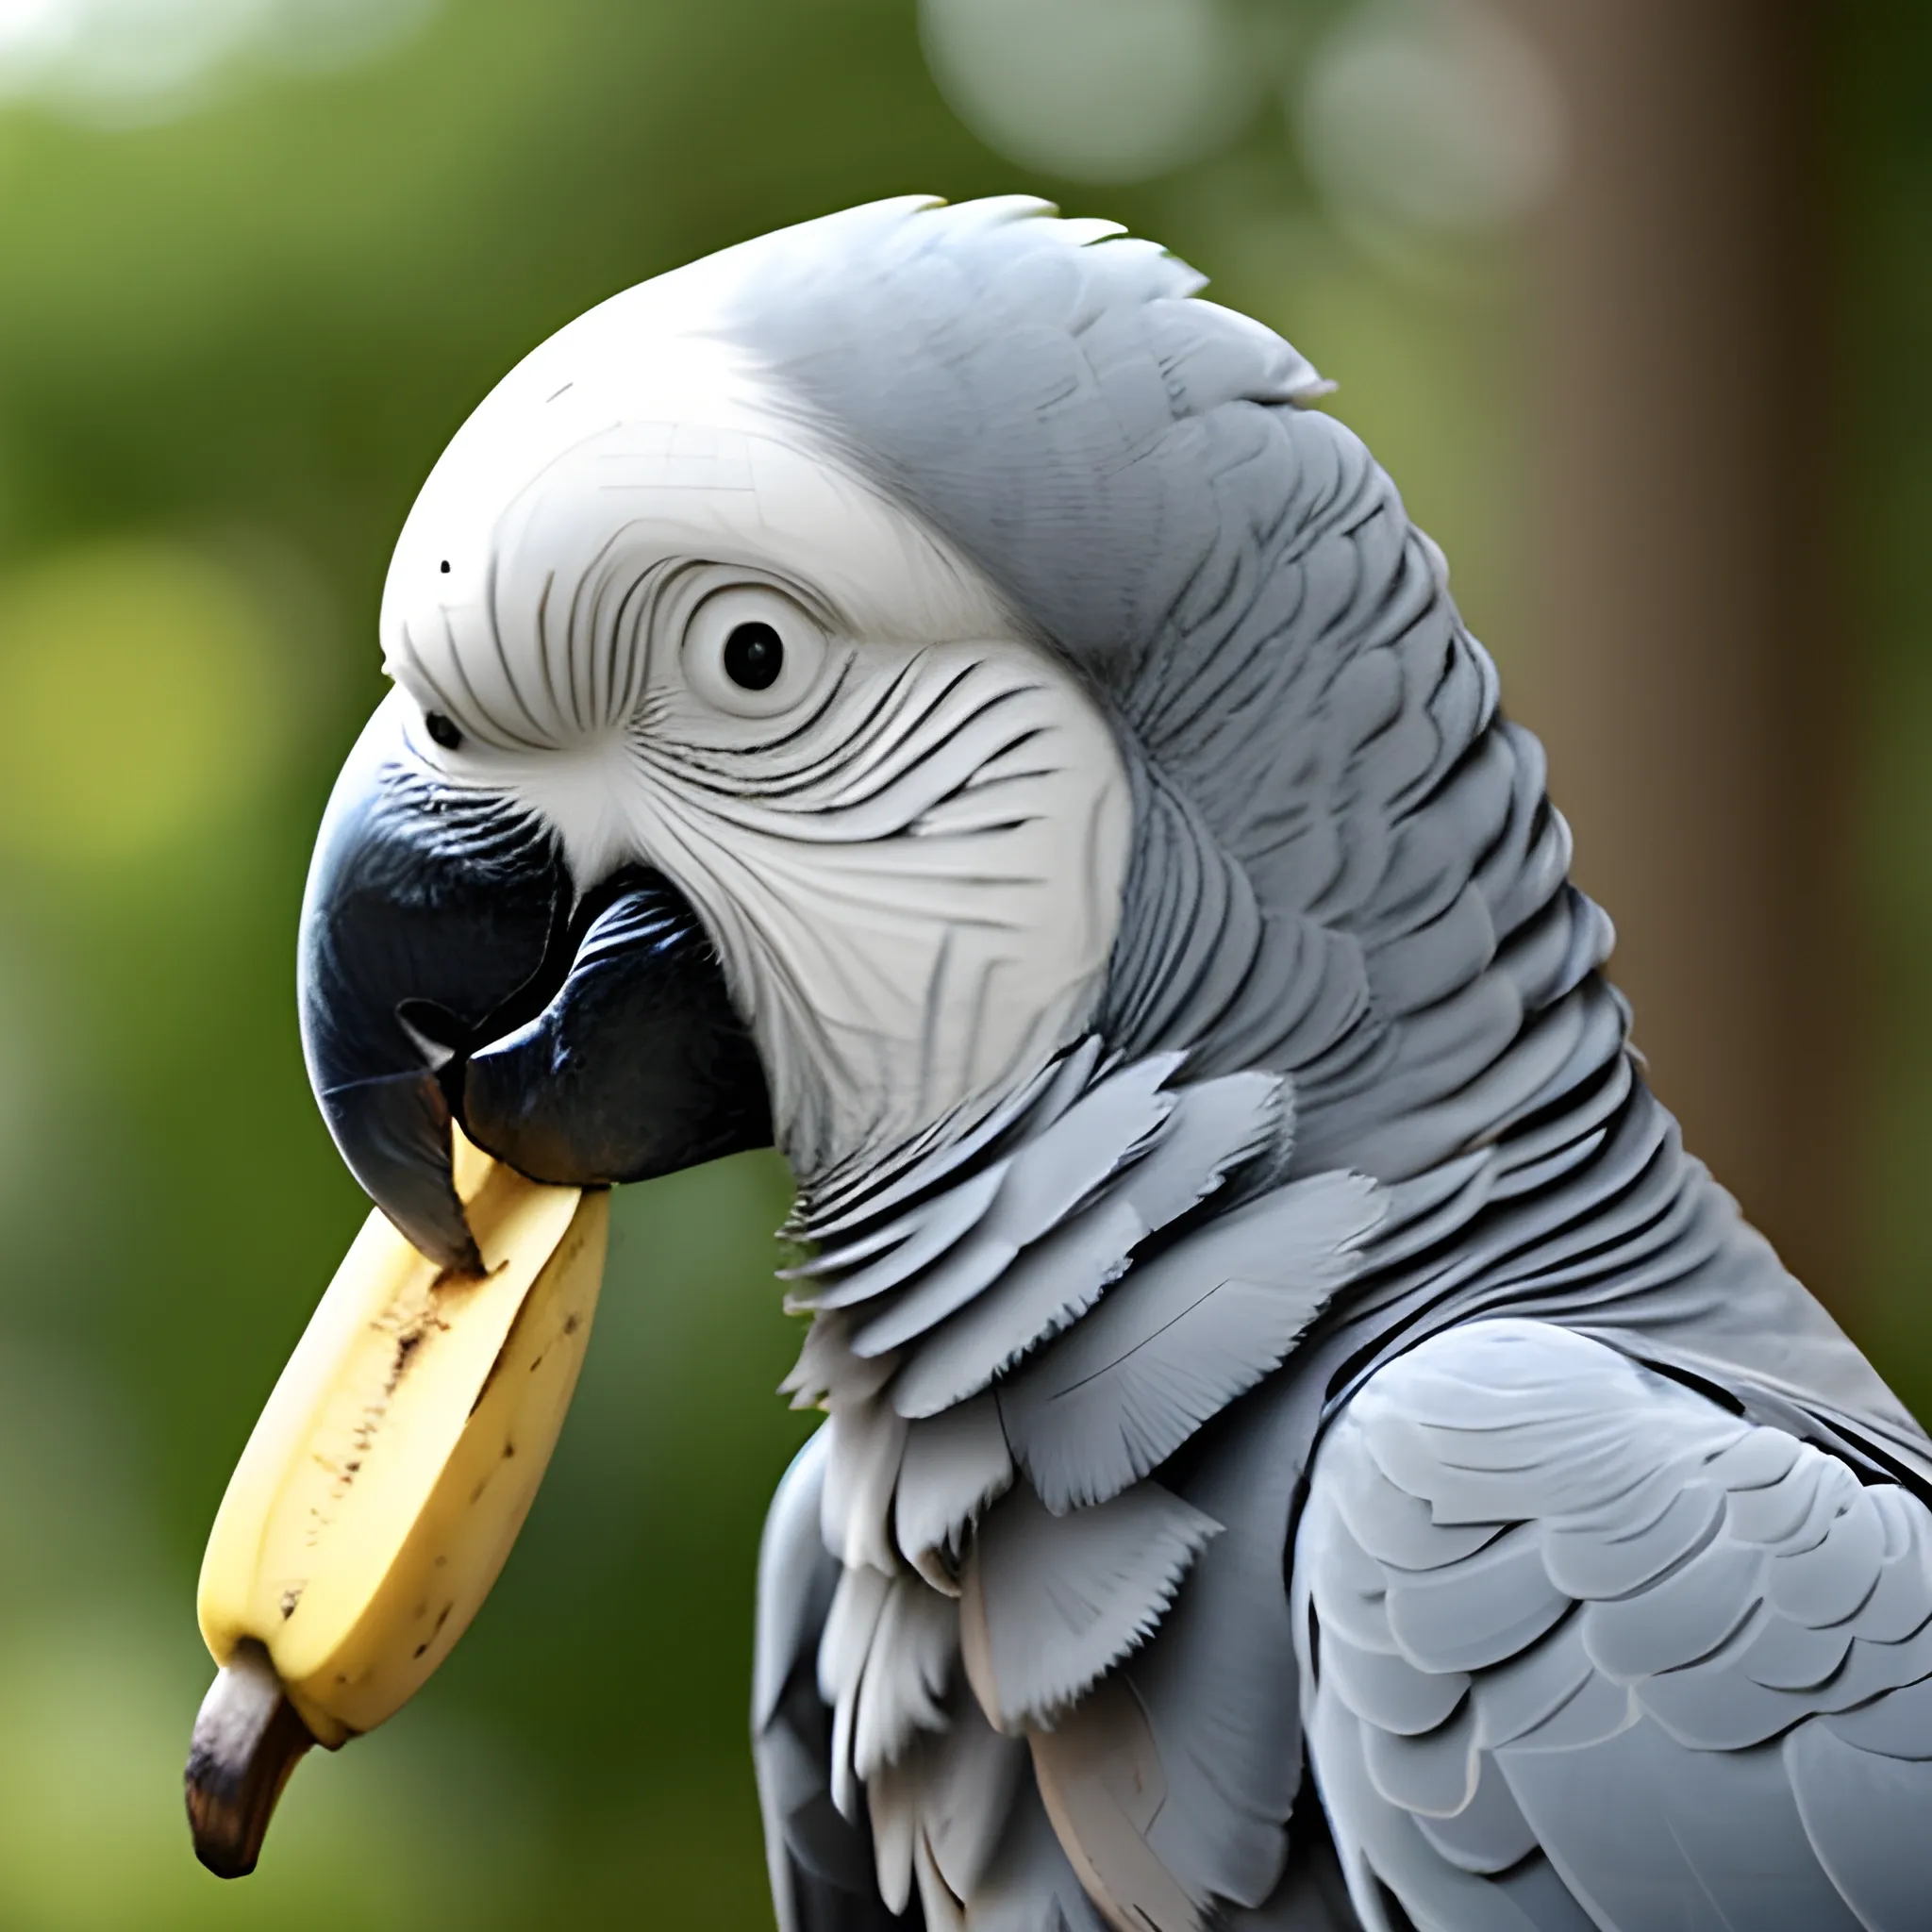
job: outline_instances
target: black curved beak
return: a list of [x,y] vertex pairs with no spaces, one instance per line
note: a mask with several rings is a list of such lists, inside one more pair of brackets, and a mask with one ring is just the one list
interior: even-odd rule
[[625,874],[581,903],[555,839],[498,798],[452,787],[408,754],[401,693],[380,706],[342,770],[324,819],[304,899],[297,993],[308,1076],[339,1151],[371,1198],[421,1251],[446,1268],[475,1273],[481,1262],[453,1186],[450,1123],[456,1117],[475,1142],[536,1179],[589,1185],[649,1177],[770,1141],[769,1108],[758,1055],[731,1007],[713,950],[687,902],[657,873]]
[[756,1047],[732,1008],[710,943],[687,901],[656,872],[634,868],[606,884],[575,924],[581,932],[562,984],[538,1016],[466,1058],[458,1110],[469,1138],[533,1178],[583,1185],[641,1180],[772,1141],[769,1100]]

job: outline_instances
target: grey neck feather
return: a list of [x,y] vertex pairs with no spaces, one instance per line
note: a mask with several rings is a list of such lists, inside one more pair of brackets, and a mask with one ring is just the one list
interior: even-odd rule
[[1026,1732],[1040,1789],[1118,1749],[1121,1723],[1159,1741],[1164,1795],[1143,1844],[1178,1889],[1173,1924],[1209,1924],[1215,1900],[1262,1901],[1281,1875],[1300,1760],[1293,1650],[1282,1578],[1299,1481],[1324,1419],[1379,1366],[1435,1329],[1507,1310],[1577,1327],[1735,1406],[1932,1493],[1932,1443],[1680,1142],[1630,1053],[1626,1007],[1602,975],[1610,924],[1568,880],[1569,844],[1534,738],[1499,715],[1494,670],[1457,616],[1439,552],[1409,525],[1392,485],[1343,426],[1307,409],[1314,372],[1270,331],[1192,298],[1199,278],[1147,243],[1107,242],[1009,203],[859,209],[758,245],[738,339],[791,389],[803,422],[971,557],[1112,711],[1136,790],[1136,833],[1116,950],[1093,1033],[985,1120],[943,1123],[894,1158],[803,1199],[795,1230],[820,1250],[793,1277],[793,1305],[815,1312],[791,1389],[832,1412],[819,1454],[824,1541],[845,1564],[818,1658],[839,1808],[873,1803],[876,1843],[903,1848],[885,1895],[904,1902],[913,1820],[976,1816],[988,1845],[1013,1815],[987,1885],[1086,1908],[999,1732]]
[[[1051,1362],[1091,1357],[1101,1316],[1126,1328],[1137,1280],[1212,1271],[1219,1226],[1351,1174],[1376,1186],[1328,1203],[1339,1256],[1278,1287],[1254,1358],[1272,1368],[1291,1347],[1318,1405],[1429,1326],[1511,1300],[1621,1338],[1648,1358],[1763,1405],[1790,1404],[1881,1454],[1925,1468],[1924,1437],[1693,1161],[1629,1064],[1626,1008],[1602,976],[1610,924],[1568,880],[1569,833],[1546,796],[1541,747],[1499,713],[1494,668],[1457,617],[1442,561],[1357,438],[1306,404],[1321,388],[1310,366],[1269,330],[1194,297],[1200,278],[1149,243],[1087,238],[1018,202],[861,208],[763,243],[738,339],[796,397],[801,421],[972,557],[1113,711],[1137,790],[1137,840],[1098,1036],[962,1139],[942,1124],[925,1144],[803,1207],[798,1231],[825,1244],[793,1299],[820,1310],[795,1387],[922,1425],[953,1405],[993,1404],[1035,1476],[1072,1499],[1105,1486],[1075,1450],[1033,1452]],[[1139,1469],[1174,1423],[1126,1457]]]

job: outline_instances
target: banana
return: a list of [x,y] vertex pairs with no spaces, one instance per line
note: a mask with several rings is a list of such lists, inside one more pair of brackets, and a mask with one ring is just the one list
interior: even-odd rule
[[491,1590],[533,1501],[575,1389],[602,1279],[608,1192],[533,1184],[481,1154],[457,1134],[456,1180],[486,1269],[480,1277],[443,1276],[375,1211],[356,1239],[270,1396],[229,1482],[203,1558],[197,1607],[201,1631],[219,1671],[196,1722],[186,1777],[189,1815],[202,1862],[226,1877],[252,1871],[276,1799],[296,1760],[314,1741],[333,1749],[393,1714],[442,1662]]

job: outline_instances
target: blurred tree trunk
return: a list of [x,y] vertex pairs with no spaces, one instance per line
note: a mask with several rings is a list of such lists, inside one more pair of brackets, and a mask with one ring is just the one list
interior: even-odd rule
[[1542,584],[1521,712],[1549,744],[1554,795],[1576,834],[1578,880],[1610,910],[1620,936],[1611,972],[1629,995],[1656,1089],[1682,1118],[1687,1139],[1808,1283],[1845,1315],[1857,1250],[1850,1239],[1849,1053],[1857,994],[1841,691],[1852,658],[1829,591],[1823,143],[1824,77],[1814,8],[1786,0],[1513,0],[1512,11],[1547,53],[1569,102],[1570,166],[1541,241]]

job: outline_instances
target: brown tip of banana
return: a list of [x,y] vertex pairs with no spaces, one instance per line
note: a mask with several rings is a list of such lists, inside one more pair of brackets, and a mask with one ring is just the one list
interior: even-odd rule
[[275,1807],[297,1760],[316,1740],[287,1698],[264,1647],[245,1640],[207,1692],[195,1723],[184,1779],[186,1805],[197,1857],[208,1869],[223,1878],[242,1877],[254,1871]]

